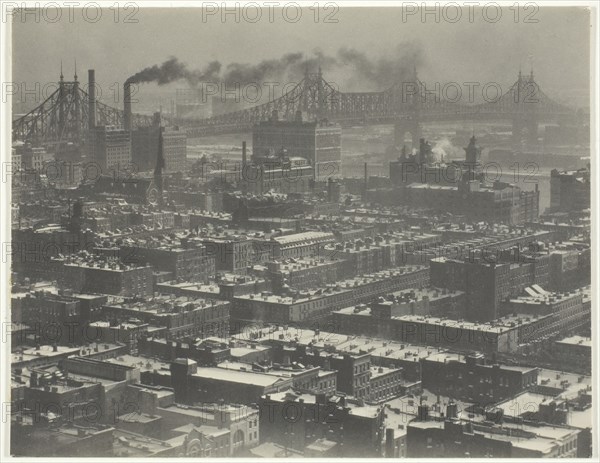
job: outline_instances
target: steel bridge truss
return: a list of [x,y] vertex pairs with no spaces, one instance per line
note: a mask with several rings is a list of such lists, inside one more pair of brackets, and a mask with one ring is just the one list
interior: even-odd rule
[[[517,80],[505,94],[495,100],[477,104],[466,104],[459,101],[444,100],[439,94],[430,91],[415,75],[408,82],[399,82],[383,92],[341,92],[324,79],[320,72],[307,75],[289,91],[277,99],[249,108],[204,119],[181,119],[174,122],[186,128],[189,136],[250,131],[254,125],[270,119],[276,110],[279,119],[293,120],[299,110],[307,120],[319,120],[326,119],[344,124],[364,124],[395,123],[404,119],[423,121],[474,120],[555,120],[561,117],[574,115],[574,111],[553,101],[543,93],[531,75],[524,77],[520,74]],[[79,82],[60,82],[58,89],[38,107],[13,122],[13,139],[36,144],[48,144],[84,140],[88,133],[88,121],[89,95],[79,87]],[[123,111],[96,101],[96,120],[98,125],[123,125]],[[151,116],[132,114],[132,127],[150,126],[154,120]]]

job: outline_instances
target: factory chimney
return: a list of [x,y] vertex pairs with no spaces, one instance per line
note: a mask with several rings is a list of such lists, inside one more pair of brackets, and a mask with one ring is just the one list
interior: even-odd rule
[[385,457],[388,458],[394,458],[394,451],[395,447],[394,436],[394,429],[390,428],[386,428],[385,439]]
[[95,78],[95,71],[91,68],[88,72],[88,93],[89,97],[88,116],[88,130],[93,130],[96,125],[96,98],[95,85],[96,87]]
[[247,162],[247,146],[246,141],[243,141],[242,144],[242,168],[244,168],[246,166]]
[[162,211],[163,201],[163,181],[162,172],[165,167],[164,148],[163,132],[164,128],[159,126],[159,132],[158,149],[157,156],[154,173],[154,181],[158,194],[158,206]]
[[130,132],[132,128],[131,125],[132,114],[131,103],[132,103],[131,98],[131,84],[126,81],[124,85],[124,129]]
[[366,201],[368,186],[368,169],[367,162],[365,162],[364,165],[364,182],[363,189],[364,187],[363,201]]

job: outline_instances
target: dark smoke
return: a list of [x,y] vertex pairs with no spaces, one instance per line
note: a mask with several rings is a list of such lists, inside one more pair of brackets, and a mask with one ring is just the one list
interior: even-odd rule
[[338,64],[352,68],[348,73],[356,82],[365,81],[369,83],[374,87],[378,89],[384,89],[389,87],[396,82],[407,80],[412,76],[415,67],[418,67],[424,64],[423,53],[419,45],[412,43],[404,43],[396,46],[392,55],[376,59],[372,59],[366,54],[355,49],[347,48],[340,49],[337,54],[338,60]]
[[283,76],[292,68],[303,61],[303,53],[291,53],[285,55],[280,59],[264,60],[255,65],[238,63],[232,63],[227,66],[226,71],[221,80],[227,83],[232,83],[237,82],[241,83],[256,82],[262,82],[269,78],[275,78]]
[[306,71],[315,73],[318,68],[322,68],[323,72],[342,72],[345,79],[350,81],[353,87],[362,85],[381,90],[411,75],[414,67],[423,64],[421,47],[411,43],[397,45],[392,56],[374,59],[362,52],[352,48],[342,48],[334,55],[328,55],[319,50],[315,50],[307,57],[301,52],[287,54],[278,59],[264,60],[256,64],[240,63],[231,63],[224,68],[219,61],[210,62],[203,70],[193,70],[173,56],[160,65],[155,65],[144,69],[129,78],[127,82],[134,83],[154,82],[161,86],[178,80],[186,80],[190,85],[195,86],[202,82],[220,82],[228,84],[237,84],[260,83],[276,79],[300,80]]
[[216,61],[209,63],[204,71],[189,70],[187,66],[179,61],[176,57],[172,57],[160,65],[155,65],[142,70],[127,79],[127,83],[143,83],[154,82],[161,86],[175,81],[184,79],[191,83],[197,83],[206,80],[210,80],[218,78],[221,68],[221,64]]

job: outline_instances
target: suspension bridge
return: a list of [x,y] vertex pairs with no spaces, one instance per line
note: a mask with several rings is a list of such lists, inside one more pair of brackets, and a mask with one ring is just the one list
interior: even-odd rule
[[[440,92],[432,91],[418,79],[416,72],[404,81],[396,83],[386,90],[379,92],[342,92],[326,80],[320,70],[315,73],[306,73],[301,81],[279,98],[245,109],[203,119],[172,119],[168,121],[186,128],[188,137],[200,137],[209,135],[248,132],[257,124],[270,118],[275,111],[283,120],[293,120],[298,111],[302,111],[305,120],[327,120],[344,125],[394,124],[397,144],[402,144],[407,133],[412,137],[413,145],[420,139],[422,123],[456,121],[504,121],[511,122],[514,141],[524,140],[531,143],[537,142],[539,124],[543,122],[556,122],[575,116],[575,110],[556,102],[546,95],[535,81],[533,73],[523,76],[520,71],[516,81],[498,98],[477,104],[465,103],[455,99],[443,98]],[[89,93],[82,89],[77,77],[72,81],[64,81],[62,74],[57,89],[41,104],[12,123],[13,139],[35,145],[49,145],[67,142],[82,142],[92,125],[126,125],[132,128],[151,126],[154,116],[128,113],[128,105],[122,110],[101,103],[91,94],[96,82],[87,86]]]

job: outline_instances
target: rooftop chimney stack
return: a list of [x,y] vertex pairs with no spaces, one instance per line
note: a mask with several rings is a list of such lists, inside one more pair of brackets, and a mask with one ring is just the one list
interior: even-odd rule
[[418,420],[421,421],[428,421],[429,415],[429,409],[428,405],[424,404],[420,404],[418,407]]
[[96,98],[95,85],[96,87],[95,78],[95,70],[91,69],[88,72],[88,92],[89,96],[88,119],[88,130],[92,130],[96,125]]
[[394,458],[394,451],[395,447],[394,436],[394,429],[390,428],[386,428],[385,439],[385,457],[388,458]]
[[131,84],[126,81],[124,85],[124,130],[131,131],[132,108],[131,107]]
[[447,405],[446,412],[446,417],[449,419],[457,419],[458,417],[458,407],[456,403],[455,402],[451,402]]

